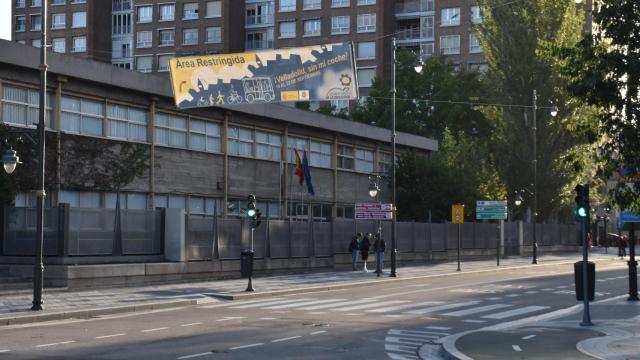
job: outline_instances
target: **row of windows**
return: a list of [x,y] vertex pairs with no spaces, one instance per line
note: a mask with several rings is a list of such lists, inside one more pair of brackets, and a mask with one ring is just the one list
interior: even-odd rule
[[[172,29],[158,29],[158,46],[171,46],[175,45],[175,29],[171,28]],[[204,42],[208,44],[221,43],[222,39],[222,27],[206,27],[204,33]],[[153,31],[138,31],[136,37],[136,48],[149,48],[153,46]],[[199,29],[195,28],[188,29],[184,29],[182,33],[182,45],[198,45],[200,36]]]
[[[460,7],[456,7],[454,8],[445,8],[441,9],[441,19],[440,24],[442,27],[451,26],[456,26],[460,25],[461,18]],[[482,22],[480,6],[472,6],[470,14],[472,23],[477,24]]]
[[[461,38],[460,35],[449,35],[445,36],[440,36],[440,47],[441,53],[445,55],[460,54],[460,42]],[[482,52],[479,40],[475,33],[469,33],[469,53],[478,53]]]
[[[376,13],[371,13],[369,14],[361,14],[357,15],[357,32],[359,33],[376,32]],[[331,35],[349,34],[351,26],[350,21],[350,16],[333,16],[331,19]],[[302,21],[303,29],[303,36],[320,36],[321,32],[321,19],[317,18],[318,19],[307,19]],[[296,38],[296,20],[288,20],[279,22],[279,38]]]
[[[66,0],[50,0],[49,4],[54,5],[64,5],[66,2]],[[16,0],[16,7],[19,8],[24,8],[26,4],[26,0]],[[39,0],[31,0],[31,6],[34,7],[40,7],[43,1]],[[77,4],[86,3],[86,0],[69,0],[70,4]]]
[[[296,4],[297,0],[279,0],[279,12],[287,12],[296,11]],[[303,0],[303,10],[314,10],[321,9],[321,0]],[[345,7],[349,7],[351,0],[332,0],[331,5],[332,8]],[[366,5],[372,5],[376,4],[376,0],[357,0],[357,6]]]
[[[146,23],[153,22],[154,14],[154,5],[141,5],[137,7],[137,23]],[[157,16],[159,21],[171,21],[175,20],[175,6],[174,2],[169,4],[159,4]],[[195,2],[183,4],[182,15],[182,20],[188,20],[199,19],[200,15],[199,4]],[[206,2],[205,9],[205,18],[213,18],[222,16],[222,5],[220,0]]]
[[[51,29],[65,29],[67,24],[66,21],[66,13],[51,14]],[[72,17],[71,28],[86,28],[86,12],[73,12]],[[30,14],[30,30],[35,31],[41,31],[41,23],[42,19],[40,14]],[[26,31],[26,15],[17,15],[15,21],[15,32],[21,32]]]
[[[172,208],[185,209],[191,215],[213,216],[224,214],[222,198],[175,194],[154,194],[152,208]],[[58,194],[58,203],[65,203],[74,208],[81,208],[96,209],[101,208],[114,209],[118,200],[116,192],[101,192],[60,190]],[[288,205],[288,213],[290,218],[302,220],[308,220],[310,210],[314,221],[330,221],[332,214],[332,205],[319,203],[304,203],[292,201]],[[120,209],[141,210],[148,209],[148,194],[141,192],[120,192]],[[260,201],[255,204],[262,212],[264,217],[279,218],[283,216],[281,203],[276,201]],[[246,205],[246,199],[231,199],[227,201],[226,208],[228,216],[243,216]],[[36,197],[34,193],[17,193],[14,203],[16,207],[36,207]],[[336,205],[336,218],[354,219],[354,205]],[[51,197],[47,197],[45,207],[51,207]]]
[[[70,133],[97,136],[133,141],[148,142],[148,112],[142,109],[114,104],[106,104],[100,101],[64,95],[61,97],[60,120],[60,130]],[[167,113],[157,112],[155,118],[155,144],[215,153],[222,153],[222,124]],[[282,160],[282,151],[283,139],[281,134],[248,128],[232,126],[227,130],[227,154],[276,161]],[[25,126],[32,126],[38,122],[38,91],[6,85],[3,89],[2,104],[3,123]],[[332,143],[291,136],[288,140],[288,162],[295,163],[295,151],[308,153],[310,166],[332,168]],[[337,168],[369,173],[374,172],[374,151],[346,145],[339,145],[337,155]],[[386,171],[391,165],[388,154],[381,153],[378,166],[380,171]],[[47,101],[48,106],[47,127],[51,129],[52,109],[52,98],[49,94]],[[104,124],[106,115],[107,122],[106,130]]]

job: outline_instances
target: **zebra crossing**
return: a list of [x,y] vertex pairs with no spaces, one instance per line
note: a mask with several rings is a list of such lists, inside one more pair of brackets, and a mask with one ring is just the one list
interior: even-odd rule
[[280,313],[293,311],[304,312],[311,315],[318,315],[333,312],[351,316],[370,314],[379,315],[390,318],[424,316],[424,315],[457,318],[467,318],[476,317],[478,322],[484,322],[488,320],[501,320],[514,318],[518,316],[527,315],[546,310],[549,306],[530,306],[496,302],[492,301],[488,303],[481,300],[464,301],[455,303],[440,301],[383,300],[369,298],[355,299],[333,298],[314,298],[306,297],[300,298],[276,297],[274,298],[260,299],[237,302],[223,302],[201,306],[199,308],[206,309],[225,308],[231,310],[238,310],[257,309]]
[[[393,360],[417,360],[420,358],[417,355],[418,349],[426,343],[431,343],[440,338],[451,334],[446,331],[450,328],[438,327],[425,327],[424,330],[414,330],[390,329],[387,333],[385,339],[385,351],[388,357]],[[432,359],[440,358],[435,356]]]

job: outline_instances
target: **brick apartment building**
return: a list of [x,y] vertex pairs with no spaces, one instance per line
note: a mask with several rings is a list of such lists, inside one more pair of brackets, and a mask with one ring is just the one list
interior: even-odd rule
[[[374,77],[383,77],[391,56],[391,39],[395,35],[398,46],[409,48],[425,57],[441,54],[447,55],[456,66],[482,69],[484,61],[477,39],[470,29],[472,23],[481,21],[481,12],[473,0],[172,0],[50,0],[49,20],[50,36],[54,51],[74,54],[108,62],[120,67],[145,72],[167,72],[169,58],[179,56],[251,51],[350,41],[354,41],[361,94],[367,95]],[[14,13],[12,18],[14,41],[36,46],[40,43],[39,25],[41,0],[12,0]],[[335,103],[338,108],[348,105]]]

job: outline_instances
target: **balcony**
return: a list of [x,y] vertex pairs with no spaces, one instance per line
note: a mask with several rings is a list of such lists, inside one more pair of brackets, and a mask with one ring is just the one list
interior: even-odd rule
[[273,49],[273,40],[247,40],[246,43],[246,50],[254,50],[269,49]]
[[399,29],[397,32],[397,39],[399,43],[414,43],[428,41],[433,41],[434,37],[433,33],[433,29],[429,29],[421,31],[421,29],[417,28],[409,28],[407,29]]
[[272,26],[274,22],[274,18],[273,14],[268,14],[264,15],[247,15],[246,20],[246,26]]
[[417,15],[428,13],[433,13],[435,10],[434,0],[408,0],[406,1],[402,1],[397,3],[395,9],[396,17],[419,16]]

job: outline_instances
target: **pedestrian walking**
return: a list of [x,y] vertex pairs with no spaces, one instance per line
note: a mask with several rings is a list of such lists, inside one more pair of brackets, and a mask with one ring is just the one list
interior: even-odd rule
[[371,248],[371,243],[370,239],[371,237],[371,233],[367,233],[364,237],[362,241],[361,251],[362,259],[364,264],[363,269],[364,272],[368,272],[367,266],[367,262],[370,248]]
[[628,243],[628,239],[627,236],[623,236],[623,237],[619,239],[618,244],[619,256],[624,259],[625,256],[626,258],[626,247]]
[[380,232],[376,237],[373,246],[374,252],[376,256],[376,272],[379,278],[383,271],[384,253],[386,249],[386,244],[384,239],[382,238]]
[[361,247],[361,239],[362,235],[363,234],[359,233],[353,236],[348,249],[350,253],[351,251],[352,257],[352,269],[353,271],[357,270],[356,266],[359,252]]
[[588,249],[591,250],[593,246],[593,238],[591,232],[588,232],[587,235],[587,239]]

